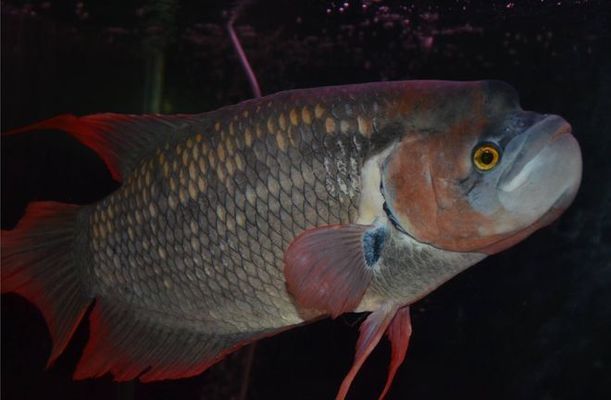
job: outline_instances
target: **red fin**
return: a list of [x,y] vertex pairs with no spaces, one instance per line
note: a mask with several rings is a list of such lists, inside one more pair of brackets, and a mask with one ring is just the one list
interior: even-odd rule
[[409,306],[406,306],[399,309],[395,315],[388,329],[387,334],[391,344],[392,351],[391,360],[389,368],[387,380],[383,391],[378,400],[383,400],[391,386],[399,366],[403,363],[408,347],[412,331],[410,312]]
[[138,378],[143,382],[187,377],[199,374],[232,352],[251,342],[279,331],[217,335],[210,333],[201,333],[158,322],[158,316],[154,316],[142,310],[134,311],[120,306],[110,305],[110,300],[98,300],[91,314],[90,338],[74,375],[75,380],[101,376],[110,372],[116,381],[124,381]]
[[25,215],[14,230],[2,231],[1,246],[1,271],[2,293],[13,292],[20,294],[33,303],[40,309],[47,323],[52,339],[52,350],[49,361],[49,365],[62,353],[92,300],[85,292],[81,280],[81,272],[79,262],[81,258],[75,238],[79,235],[78,212],[80,206],[51,202],[38,202],[29,204]]
[[285,254],[285,275],[289,292],[294,296],[297,302],[301,306],[325,311],[335,317],[345,312],[353,311],[359,304],[371,280],[373,272],[367,263],[363,249],[363,239],[366,232],[373,227],[364,225],[331,225],[308,230],[299,235],[289,246]]
[[159,115],[144,115],[140,116],[109,113],[78,117],[71,115],[62,115],[5,133],[5,135],[11,135],[39,130],[60,130],[68,133],[80,142],[94,150],[104,160],[115,180],[120,181],[135,165],[141,157],[180,133],[189,127],[189,123],[195,120],[194,116],[182,115],[163,116]]
[[350,370],[344,379],[336,396],[336,400],[344,400],[356,375],[370,354],[377,345],[384,334],[397,310],[396,306],[390,304],[386,304],[369,315],[365,321],[361,325],[359,331],[359,336],[356,347],[356,352],[353,364]]

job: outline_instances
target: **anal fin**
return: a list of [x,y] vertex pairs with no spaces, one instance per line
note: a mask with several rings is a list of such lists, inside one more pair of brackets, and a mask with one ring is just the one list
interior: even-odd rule
[[175,328],[161,323],[122,306],[113,305],[102,299],[97,301],[90,317],[91,323],[91,336],[74,375],[75,380],[101,376],[110,372],[116,381],[125,381],[137,378],[143,382],[187,377],[197,375],[222,359],[228,354],[251,342],[268,335],[264,333],[212,334],[192,331],[185,328]]

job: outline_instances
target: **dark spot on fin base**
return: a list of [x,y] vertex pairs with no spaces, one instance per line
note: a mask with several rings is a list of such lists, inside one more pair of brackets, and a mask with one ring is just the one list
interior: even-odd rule
[[353,311],[359,304],[371,280],[373,272],[370,266],[379,256],[379,249],[383,241],[376,232],[380,228],[367,225],[329,225],[308,230],[299,235],[289,246],[285,254],[285,275],[289,292],[293,295],[299,305],[323,311],[335,317],[343,313]]
[[159,146],[189,131],[192,124],[198,122],[197,115],[131,115],[106,113],[78,117],[71,115],[62,115],[17,129],[3,133],[3,135],[11,135],[40,130],[58,130],[67,132],[80,142],[94,150],[105,162],[115,180],[122,181],[143,157],[148,155]]
[[366,262],[368,266],[371,267],[377,262],[381,254],[382,249],[384,245],[387,234],[386,230],[382,225],[380,227],[366,231],[363,237],[363,250]]
[[37,306],[46,321],[52,340],[52,351],[47,365],[51,365],[64,350],[92,300],[81,281],[83,271],[80,263],[85,259],[80,253],[78,239],[82,226],[79,221],[79,206],[52,202],[36,202],[28,205],[25,215],[14,230],[2,231],[1,244],[1,284],[2,293],[14,292],[24,297]]

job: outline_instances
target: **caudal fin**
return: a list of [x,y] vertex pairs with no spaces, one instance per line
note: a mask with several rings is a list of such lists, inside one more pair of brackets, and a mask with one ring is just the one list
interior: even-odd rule
[[13,292],[20,294],[33,303],[40,309],[47,323],[53,342],[49,365],[62,353],[92,300],[87,294],[82,282],[82,269],[80,263],[83,259],[78,242],[82,236],[79,221],[79,206],[52,202],[36,202],[29,205],[24,216],[14,230],[3,230],[1,237],[1,256],[0,281],[2,293]]

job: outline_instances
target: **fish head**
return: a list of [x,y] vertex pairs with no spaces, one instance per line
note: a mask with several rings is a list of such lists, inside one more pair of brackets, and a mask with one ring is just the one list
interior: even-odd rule
[[510,247],[556,219],[573,201],[581,182],[582,162],[580,147],[572,134],[570,124],[560,117],[525,111],[520,108],[516,92],[507,84],[496,81],[481,81],[456,90],[450,90],[447,95],[429,101],[417,119],[407,115],[401,125],[405,132],[381,166],[381,189],[387,213],[400,229],[418,241],[448,251],[493,254]]

